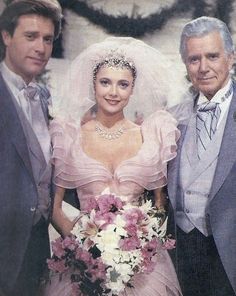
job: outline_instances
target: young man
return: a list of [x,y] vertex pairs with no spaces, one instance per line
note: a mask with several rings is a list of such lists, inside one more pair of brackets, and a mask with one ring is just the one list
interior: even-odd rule
[[59,35],[61,24],[61,8],[56,0],[14,0],[7,6],[0,17],[0,22],[2,57],[0,80],[0,159],[1,166],[0,175],[1,190],[0,195],[0,290],[3,295],[16,296],[31,296],[36,295],[37,288],[49,253],[48,220],[50,208],[51,188],[51,168],[49,163],[50,153],[50,140],[47,127],[48,121],[48,104],[49,94],[47,90],[36,83],[35,79],[44,69],[51,55],[54,39]]
[[234,60],[234,48],[232,38],[226,25],[220,20],[209,17],[200,17],[185,25],[181,37],[180,52],[195,92],[192,100],[187,107],[189,111],[189,116],[185,123],[180,125],[181,135],[177,157],[169,165],[168,188],[169,196],[175,215],[177,244],[175,261],[177,272],[184,296],[234,296],[236,291],[236,233],[235,229],[236,221],[236,143],[235,139],[236,131],[236,86],[231,78],[230,73]]

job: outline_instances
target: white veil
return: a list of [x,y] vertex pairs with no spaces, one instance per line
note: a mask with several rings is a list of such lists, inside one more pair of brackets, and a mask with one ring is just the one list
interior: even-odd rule
[[71,119],[79,122],[86,111],[96,104],[95,99],[93,80],[93,70],[98,63],[103,61],[108,55],[117,56],[122,56],[127,60],[134,64],[136,69],[137,75],[134,86],[133,93],[125,110],[125,114],[131,119],[135,111],[143,113],[145,117],[150,114],[159,109],[165,109],[182,102],[186,98],[187,86],[184,79],[174,71],[174,67],[171,64],[159,51],[139,40],[129,37],[110,37],[102,42],[93,44],[80,54],[71,64],[63,82],[64,84],[59,99],[56,100],[52,116],[57,118],[57,116]]

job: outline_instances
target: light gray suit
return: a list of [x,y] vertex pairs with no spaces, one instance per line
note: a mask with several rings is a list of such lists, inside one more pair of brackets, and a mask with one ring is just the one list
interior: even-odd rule
[[[187,131],[191,122],[192,115],[190,112],[189,120],[179,126],[181,133],[181,137],[178,143],[177,157],[169,163],[168,172],[168,192],[175,218],[182,230],[187,230],[191,225],[181,225],[181,220],[178,209],[181,205],[183,199],[182,184],[180,184],[180,165],[183,164],[183,154],[187,152],[186,159],[189,157],[192,164],[192,170],[187,177],[186,185],[184,183],[185,188],[193,189],[194,184],[200,188],[202,183],[197,181],[200,175],[206,180],[206,187],[209,186],[209,196],[207,196],[206,220],[208,225],[206,227],[209,232],[213,234],[217,249],[229,280],[236,293],[236,201],[236,85],[234,84],[234,89],[233,96],[226,121],[220,148],[216,141],[214,148],[201,162],[197,161],[196,156],[196,151],[186,146],[191,145],[191,141],[186,144],[186,139],[189,135]],[[208,171],[209,175],[204,175],[209,168],[211,162],[213,171]],[[193,101],[190,105],[189,110],[193,110]],[[217,145],[219,149],[219,155],[217,149]],[[218,153],[218,160],[216,157]]]

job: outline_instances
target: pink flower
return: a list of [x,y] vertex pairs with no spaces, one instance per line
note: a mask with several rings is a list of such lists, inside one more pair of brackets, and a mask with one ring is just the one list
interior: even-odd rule
[[151,261],[151,259],[145,258],[142,263],[142,266],[145,273],[149,273],[153,272],[156,262]]
[[76,251],[75,257],[77,260],[81,260],[81,261],[85,262],[86,265],[89,265],[91,262],[92,256],[88,251],[81,248],[78,248]]
[[47,259],[48,268],[51,270],[55,271],[56,272],[62,273],[68,269],[68,268],[65,264],[65,259],[56,261],[57,260],[51,259]]
[[141,210],[137,208],[133,208],[124,213],[124,217],[127,222],[128,226],[130,224],[139,224],[144,218],[145,217]]
[[94,208],[95,210],[98,209],[98,204],[94,196],[89,196],[88,198],[87,196],[86,202],[84,207],[84,211],[88,213],[90,213]]
[[63,257],[65,255],[65,251],[63,247],[63,243],[62,245],[63,239],[60,237],[58,238],[54,241],[52,243],[52,250],[54,255],[59,258]]
[[151,258],[156,254],[159,244],[156,238],[153,238],[151,241],[147,242],[143,248],[142,247],[141,253],[144,260],[144,261],[148,260],[151,261]]
[[163,244],[163,249],[171,249],[175,248],[175,243],[177,242],[173,239],[167,238]]
[[77,282],[72,282],[72,296],[83,296],[83,293],[80,291],[79,286]]
[[136,236],[132,236],[134,237],[130,237],[122,239],[121,239],[119,243],[119,247],[124,251],[127,251],[134,250],[140,247],[140,241],[138,237]]
[[135,236],[137,235],[137,232],[138,228],[136,224],[128,224],[124,227],[128,234],[128,235]]
[[117,211],[123,207],[123,204],[120,198],[115,196],[111,194],[104,194],[99,197],[97,201],[99,209],[99,212],[100,210],[101,214],[111,212],[115,213]]
[[88,273],[89,273],[91,277],[93,282],[97,280],[97,279],[101,279],[105,280],[106,278],[106,265],[102,262],[101,258],[96,258],[98,259],[92,259],[92,261],[90,265],[88,267]]
[[153,239],[146,244],[146,245],[150,252],[151,251],[156,251],[157,247],[158,247],[158,243],[156,238],[153,238]]
[[76,249],[77,245],[75,238],[75,237],[68,236],[62,241],[62,245],[63,249],[68,249],[72,251]]
[[100,229],[105,230],[108,225],[113,223],[115,219],[116,215],[114,213],[110,212],[106,213],[102,213],[104,214],[99,213],[98,216],[96,215],[96,218],[99,217],[99,220],[100,218],[103,222],[104,220],[104,223],[100,225]]

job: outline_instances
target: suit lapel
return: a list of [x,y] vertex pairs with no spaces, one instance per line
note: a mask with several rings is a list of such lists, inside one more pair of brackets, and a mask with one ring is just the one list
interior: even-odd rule
[[30,161],[26,139],[17,111],[12,99],[10,92],[9,92],[5,83],[0,73],[0,111],[1,109],[0,115],[0,119],[3,126],[8,132],[8,134],[18,153],[29,172],[33,179],[32,165]]
[[[42,174],[46,168],[47,164],[42,150],[37,138],[31,126],[28,122],[26,118],[23,118],[22,121],[24,120],[24,129],[26,129],[28,137],[28,140],[27,140],[30,153],[31,153],[32,165],[34,173],[35,171],[39,172],[37,173],[38,177],[37,176],[36,181]],[[24,114],[21,115],[24,116]],[[32,158],[33,156],[33,160]]]
[[191,167],[196,167],[196,166],[199,161],[197,154],[196,147],[196,115],[197,114],[193,113],[190,119],[188,126],[186,127],[186,131],[185,138],[182,150],[183,150],[183,153],[186,153],[186,156]]
[[49,112],[48,107],[51,103],[51,98],[50,93],[46,87],[39,85],[39,93],[41,105],[43,112],[47,125],[49,124],[49,120],[50,116]]
[[171,199],[172,205],[175,208],[176,201],[175,196],[176,198],[178,184],[179,176],[179,171],[181,154],[181,150],[184,138],[187,128],[187,126],[182,124],[178,126],[178,128],[181,132],[181,136],[177,144],[178,148],[177,149],[177,155],[174,159],[169,162],[168,167],[168,190],[169,198]]
[[[181,124],[178,125],[178,129],[180,130],[181,134],[179,141],[177,143],[177,156],[172,160],[168,163],[168,190],[169,198],[171,199],[172,205],[174,208],[176,205],[176,200],[177,190],[179,182],[179,170],[180,166],[181,154],[183,146],[183,144],[186,134],[188,125],[189,125],[191,117],[193,112],[194,104],[196,98],[193,97],[192,100],[185,103],[179,108],[184,114],[184,116],[183,114],[184,119]],[[176,112],[174,108],[170,113],[171,113],[175,114]]]
[[215,195],[218,191],[227,177],[232,167],[236,160],[236,140],[235,142],[236,134],[236,86],[234,83],[234,92],[232,100],[230,105],[226,123],[219,155],[215,174],[210,194],[210,198],[214,198]]

